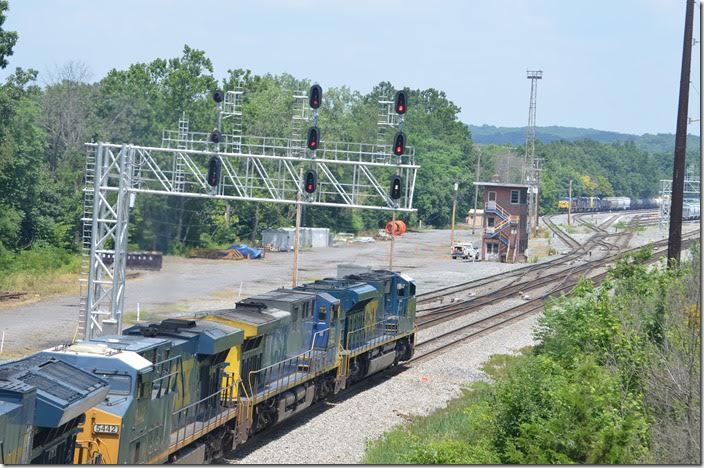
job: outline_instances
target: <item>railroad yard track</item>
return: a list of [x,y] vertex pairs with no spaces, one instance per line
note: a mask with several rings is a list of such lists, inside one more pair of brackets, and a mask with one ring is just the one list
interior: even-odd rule
[[[553,267],[567,266],[554,272],[545,271],[545,269],[529,271],[519,277],[520,282],[515,281],[497,288],[482,295],[473,297],[468,300],[435,307],[431,309],[425,309],[419,313],[416,322],[419,329],[425,329],[471,311],[520,295],[525,296],[527,293],[554,283],[564,281],[572,275],[587,273],[596,268],[602,267],[612,263],[622,256],[639,249],[630,249],[623,252],[611,253],[611,250],[607,250],[608,256],[579,264],[574,261],[566,261],[549,265]],[[624,232],[623,237],[628,237],[628,232]],[[528,276],[537,273],[533,279]]]
[[[618,238],[627,234],[626,232],[614,233],[608,233],[607,228],[616,221],[620,215],[614,214],[598,226],[594,226],[589,222],[587,226],[594,230],[595,234],[583,244],[579,243],[553,223],[551,215],[542,218],[549,228],[567,237],[573,241],[573,247],[566,255],[541,263],[529,265],[493,275],[424,293],[417,296],[418,313],[433,309],[432,305],[438,303],[442,304],[445,299],[455,300],[459,298],[458,295],[465,295],[469,291],[491,284],[497,284],[501,281],[511,279],[525,281],[527,275],[531,276],[535,275],[540,276],[546,271],[559,266],[569,264],[588,254],[592,250],[600,246],[605,250],[612,251],[622,248],[625,243],[620,245],[606,240],[614,237]],[[632,227],[641,221],[640,214],[631,219]]]
[[[600,272],[594,275],[574,275],[579,272],[575,270],[563,275],[563,277],[556,286],[523,303],[475,320],[421,341],[416,344],[416,354],[409,364],[415,365],[479,335],[483,335],[508,324],[543,310],[544,302],[547,298],[571,291],[581,277],[587,276],[596,284],[601,283],[606,275],[606,271]],[[584,264],[588,271],[606,268],[615,261],[627,254],[635,252],[643,247],[639,247],[626,250],[599,260]],[[470,314],[480,308],[472,301],[466,301],[455,305],[453,310],[448,311],[444,321],[463,315]],[[655,262],[667,255],[667,239],[648,244],[655,249],[649,263]],[[700,231],[693,231],[683,235],[683,248],[691,245],[700,235]],[[419,322],[419,329],[429,328],[422,326]],[[437,320],[433,323],[437,324],[441,320]]]

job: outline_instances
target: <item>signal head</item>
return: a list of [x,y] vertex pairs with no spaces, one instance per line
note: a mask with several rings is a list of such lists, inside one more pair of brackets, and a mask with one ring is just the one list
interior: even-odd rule
[[311,194],[315,192],[317,188],[317,174],[315,170],[307,170],[304,180],[304,189],[307,193]]
[[213,156],[208,162],[208,166],[207,183],[212,187],[216,187],[218,184],[220,179],[221,165],[221,160],[217,157]]
[[224,93],[223,91],[218,89],[213,92],[212,97],[215,102],[218,103],[222,102],[224,99]]
[[405,152],[406,140],[405,134],[401,131],[396,133],[394,138],[393,153],[398,156],[402,156]]
[[309,106],[314,109],[318,109],[322,102],[322,87],[316,84],[311,87],[309,93]]
[[319,146],[320,132],[319,128],[314,126],[308,129],[307,138],[307,147],[311,150],[317,150]]
[[218,129],[214,129],[210,134],[209,139],[212,143],[217,144],[221,142],[222,140],[222,134]]
[[396,113],[401,115],[405,113],[408,107],[407,102],[407,94],[404,90],[400,90],[396,92],[394,100],[394,109]]
[[390,193],[390,199],[397,200],[401,198],[401,194],[402,178],[400,175],[394,175],[391,180]]

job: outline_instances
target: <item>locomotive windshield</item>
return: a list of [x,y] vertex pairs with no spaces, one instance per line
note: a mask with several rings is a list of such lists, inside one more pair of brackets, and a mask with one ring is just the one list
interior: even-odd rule
[[125,395],[129,395],[131,391],[131,377],[128,375],[121,375],[104,373],[99,371],[96,371],[93,373],[108,381],[110,385],[110,394]]

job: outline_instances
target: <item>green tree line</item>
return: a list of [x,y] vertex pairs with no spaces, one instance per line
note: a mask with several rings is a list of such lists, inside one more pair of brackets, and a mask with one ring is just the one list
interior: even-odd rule
[[[243,134],[289,138],[295,91],[307,90],[312,81],[287,75],[257,75],[242,69],[229,69],[222,80],[215,79],[213,64],[204,51],[185,46],[179,57],[134,64],[125,69],[114,69],[98,80],[92,80],[86,65],[70,62],[39,79],[37,70],[15,69],[0,86],[0,251],[20,251],[31,247],[46,246],[76,251],[80,242],[86,142],[94,141],[160,146],[163,130],[176,130],[180,116],[187,115],[191,130],[210,131],[216,122],[216,109],[209,96],[216,89],[244,88]],[[412,225],[449,226],[454,182],[459,182],[457,217],[461,220],[473,203],[477,152],[468,126],[459,120],[460,109],[441,89],[408,89],[410,105],[405,125],[409,145],[414,146],[419,169],[414,200],[418,212],[402,218]],[[262,229],[293,224],[294,212],[291,207],[268,204],[139,195],[130,220],[130,247],[177,253],[191,246],[223,245],[238,240],[256,242]],[[553,210],[559,197],[567,193],[568,178],[576,178],[575,193],[593,193],[605,195],[655,196],[658,178],[665,178],[671,169],[670,157],[644,152],[627,143],[606,144],[584,141],[537,144],[538,155],[544,158],[542,204],[544,212]],[[375,142],[378,98],[391,96],[400,85],[382,81],[365,94],[344,86],[325,89],[319,124],[326,141]],[[306,207],[304,224],[355,232],[383,227],[389,216],[376,211]],[[17,34],[0,29],[0,67],[8,66]],[[498,168],[490,150],[482,159],[481,179],[488,179]],[[7,1],[0,1],[0,20],[4,20]]]
[[[0,242],[9,249],[23,249],[40,242],[67,248],[77,245],[82,206],[83,168],[87,141],[103,141],[160,146],[162,131],[176,129],[180,116],[186,114],[191,130],[210,131],[216,120],[216,109],[209,95],[217,88],[244,87],[243,126],[244,134],[289,138],[295,91],[308,89],[312,82],[287,75],[255,75],[247,70],[229,70],[221,83],[213,77],[213,64],[204,52],[185,46],[181,57],[134,64],[124,70],[111,70],[104,78],[92,83],[87,80],[88,73],[82,65],[73,62],[57,70],[44,88],[37,84],[37,71],[17,69],[2,85],[2,162],[0,166]],[[458,120],[459,109],[441,90],[408,90],[412,106],[406,115],[407,144],[415,147],[420,168],[415,201],[418,212],[405,220],[440,226],[449,225],[453,183],[458,180],[462,187],[458,199],[461,212],[468,210],[472,189],[474,155],[469,128]],[[173,251],[189,246],[227,243],[240,239],[255,241],[263,228],[292,224],[293,209],[272,204],[238,203],[210,200],[140,196],[131,215],[130,240],[135,247]],[[379,98],[392,96],[396,87],[384,81],[365,94],[343,87],[326,89],[319,119],[324,139],[332,141],[375,142]],[[306,207],[305,223],[353,232],[383,227],[389,215],[371,211]]]

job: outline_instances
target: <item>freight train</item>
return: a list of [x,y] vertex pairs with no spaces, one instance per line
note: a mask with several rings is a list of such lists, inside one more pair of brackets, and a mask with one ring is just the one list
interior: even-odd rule
[[[575,213],[624,210],[656,209],[661,207],[662,203],[662,198],[633,199],[628,197],[608,197],[604,198],[594,197],[573,197],[571,212]],[[696,199],[685,199],[683,205],[683,214],[682,216],[684,220],[695,220],[700,219],[700,201]],[[569,198],[564,197],[559,199],[558,204],[558,211],[561,213],[566,213],[570,204]]]
[[[654,209],[661,207],[662,200],[659,198],[633,199],[629,197],[573,197],[571,201],[572,202],[571,213],[608,211]],[[567,197],[561,197],[558,202],[558,210],[561,214],[567,212],[570,205],[570,199]]]
[[384,270],[316,281],[291,289],[279,289],[238,302],[234,308],[199,313],[185,317],[125,328],[123,334],[53,347],[22,360],[0,366],[0,428],[2,461],[9,463],[78,463],[82,464],[205,463],[241,445],[257,433],[303,411],[315,403],[382,370],[412,358],[415,342],[416,283],[406,275]]

